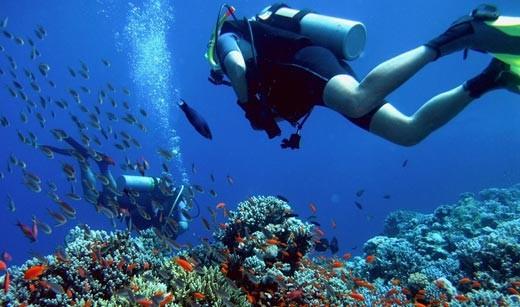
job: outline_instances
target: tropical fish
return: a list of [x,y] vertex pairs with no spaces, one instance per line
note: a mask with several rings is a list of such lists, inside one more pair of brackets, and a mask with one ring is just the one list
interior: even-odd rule
[[9,21],[8,17],[5,17],[0,23],[0,27],[5,28],[6,28],[8,24],[8,19]]
[[202,116],[187,104],[185,100],[180,99],[178,103],[179,106],[184,113],[190,123],[195,129],[196,131],[204,137],[211,140],[212,138],[212,134],[210,129],[207,123]]
[[192,272],[194,268],[192,264],[186,260],[182,258],[176,258],[175,261],[181,268],[188,272]]
[[209,192],[209,194],[213,197],[217,197],[218,196],[216,190],[215,192],[212,188]]
[[36,265],[27,269],[24,274],[24,280],[35,280],[40,278],[40,276],[44,274],[47,269],[47,266],[45,265]]
[[21,37],[15,37],[14,39],[17,44],[20,45],[24,45],[25,42],[24,41]]
[[217,209],[221,209],[225,208],[226,204],[223,202],[219,202],[216,206]]
[[11,255],[11,254],[6,251],[3,251],[1,255],[1,259],[6,262],[9,262],[13,260],[12,256]]
[[4,294],[7,294],[9,290],[10,286],[10,273],[11,272],[7,271],[4,277],[4,285],[3,290],[4,288]]
[[51,132],[55,138],[59,141],[61,141],[67,138],[68,138],[68,134],[63,130],[59,129],[51,129]]
[[62,169],[66,176],[68,181],[76,181],[76,174],[75,170],[73,166],[67,163],[63,163],[62,165]]
[[207,219],[203,218],[202,217],[202,221],[205,228],[209,231],[211,230],[211,228],[210,224]]
[[24,170],[23,172],[26,180],[30,180],[35,182],[39,184],[41,184],[41,180],[40,177],[35,174],[29,172]]
[[317,211],[317,208],[315,204],[311,202],[310,204],[309,202],[309,208],[311,211],[313,215],[315,215]]
[[175,150],[167,150],[162,148],[158,148],[157,153],[168,161],[170,161],[178,152]]
[[49,235],[52,234],[52,230],[51,226],[44,222],[38,219],[34,216],[33,217],[33,222],[37,224],[38,228],[42,230],[45,234]]
[[7,198],[7,206],[9,211],[11,212],[15,212],[16,210],[15,202],[14,201],[10,195],[8,193]]
[[360,197],[364,194],[365,190],[364,189],[360,189],[356,192],[356,196],[359,197]]
[[110,61],[106,59],[101,59],[101,61],[103,64],[104,65],[107,67],[110,67],[111,65]]
[[71,218],[75,217],[76,213],[76,211],[74,207],[73,207],[69,204],[61,200],[60,200],[56,202],[60,207],[60,208],[64,213],[67,217]]
[[354,201],[354,203],[358,209],[362,210],[363,208],[362,204],[360,202],[356,201]]
[[50,67],[49,65],[45,63],[40,63],[42,64],[39,64],[38,68],[43,77],[47,77],[48,75],[49,70],[50,72]]
[[232,176],[228,175],[226,177],[229,184],[232,185],[234,184],[234,178]]
[[376,259],[377,258],[373,255],[367,255],[365,259],[367,263],[373,263]]
[[407,166],[408,162],[408,159],[407,159],[402,162],[402,166],[403,168]]
[[67,222],[67,218],[61,214],[57,212],[55,212],[49,209],[47,209],[47,210],[49,214],[58,224],[55,225],[55,227],[61,226],[65,224]]
[[27,178],[25,178],[23,183],[28,189],[35,193],[39,193],[42,191],[41,186],[39,183],[34,181]]
[[33,230],[36,228],[34,221],[33,223],[33,227],[29,227],[29,226],[24,224],[19,221],[18,221],[16,225],[19,227],[22,232],[30,241],[32,243],[36,242],[37,238],[37,234],[35,234]]
[[12,34],[9,32],[5,30],[3,30],[3,33],[5,37],[12,40],[13,38],[14,40],[14,38],[13,34]]
[[74,69],[70,67],[67,67],[69,73],[72,77],[76,77],[76,73]]

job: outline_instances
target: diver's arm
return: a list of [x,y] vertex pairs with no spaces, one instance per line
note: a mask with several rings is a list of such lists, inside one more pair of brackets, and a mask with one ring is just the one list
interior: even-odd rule
[[237,42],[238,37],[232,33],[228,33],[221,35],[217,41],[217,54],[229,79],[240,103],[244,103],[248,102],[248,94],[246,74],[246,64]]

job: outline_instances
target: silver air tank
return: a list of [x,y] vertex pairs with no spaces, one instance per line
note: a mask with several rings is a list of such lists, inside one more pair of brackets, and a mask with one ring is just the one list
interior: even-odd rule
[[[332,51],[338,57],[347,60],[353,60],[359,57],[362,53],[364,49],[367,35],[365,26],[360,22],[346,19],[338,18],[312,13],[308,13],[300,20],[300,34],[308,37],[316,45],[324,47]],[[301,11],[286,7],[281,7],[273,14],[288,18],[292,18]]]
[[117,180],[117,186],[119,193],[126,189],[132,190],[140,192],[150,192],[154,190],[156,183],[158,183],[160,179],[158,178],[140,176],[120,175]]

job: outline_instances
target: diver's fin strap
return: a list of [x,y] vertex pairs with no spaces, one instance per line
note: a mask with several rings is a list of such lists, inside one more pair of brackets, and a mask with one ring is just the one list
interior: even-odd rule
[[[496,20],[500,17],[500,13],[497,7],[493,5],[483,4],[472,10],[469,16],[463,17],[454,23],[468,22],[472,20],[487,21],[492,21]],[[467,47],[463,52],[463,60],[467,59],[469,53],[469,49]]]
[[500,13],[497,7],[493,5],[483,4],[476,8],[471,12],[470,16],[477,20],[488,21],[492,21],[497,19],[500,17]]

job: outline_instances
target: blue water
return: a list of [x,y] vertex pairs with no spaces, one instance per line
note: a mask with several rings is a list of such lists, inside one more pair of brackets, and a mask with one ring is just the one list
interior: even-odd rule
[[[508,186],[518,182],[520,158],[516,151],[520,145],[520,105],[517,96],[504,92],[494,92],[473,103],[458,117],[417,146],[406,148],[389,143],[354,126],[339,115],[324,109],[315,110],[303,129],[302,148],[298,151],[280,150],[279,139],[269,142],[263,133],[252,131],[235,101],[232,89],[214,86],[207,81],[208,68],[203,56],[220,2],[203,0],[186,1],[148,0],[129,3],[122,1],[21,1],[1,1],[0,17],[9,16],[8,30],[23,38],[32,36],[43,56],[34,61],[29,60],[30,48],[0,37],[0,43],[17,62],[19,79],[25,80],[22,69],[26,66],[39,76],[36,65],[44,61],[51,66],[50,77],[57,85],[56,90],[44,85],[43,97],[64,98],[75,105],[67,92],[70,87],[87,86],[95,92],[109,81],[118,88],[118,102],[122,103],[121,87],[126,86],[132,94],[128,99],[135,115],[141,106],[152,115],[143,121],[149,132],[145,134],[120,122],[113,124],[115,131],[126,130],[143,144],[142,150],[132,149],[126,153],[133,162],[144,156],[152,164],[150,174],[159,173],[161,168],[156,149],[160,147],[177,149],[181,154],[171,164],[177,180],[202,185],[219,193],[215,199],[206,193],[197,197],[204,217],[208,215],[206,208],[222,201],[232,208],[240,201],[257,194],[284,195],[302,218],[311,215],[308,204],[314,202],[327,237],[338,236],[341,251],[361,252],[363,242],[382,231],[383,222],[388,213],[400,208],[429,213],[439,205],[455,201],[461,192],[475,192],[485,187]],[[359,20],[366,25],[369,35],[365,53],[351,65],[361,76],[382,61],[421,44],[443,31],[454,19],[470,11],[480,1],[434,1],[430,2],[404,1],[355,1],[292,1],[293,8],[309,7],[324,14]],[[113,229],[108,220],[95,212],[92,206],[84,201],[72,202],[78,211],[77,219],[55,229],[51,237],[40,233],[38,242],[30,243],[14,225],[19,220],[28,224],[33,215],[53,224],[45,208],[58,209],[44,192],[36,194],[23,187],[21,170],[16,169],[0,182],[0,250],[7,250],[14,256],[14,263],[23,263],[31,251],[46,255],[60,245],[69,229],[78,223],[87,223],[93,228]],[[60,146],[47,130],[61,128],[78,137],[67,112],[51,105],[58,117],[51,119],[48,110],[44,112],[48,122],[42,130],[32,115],[28,124],[20,123],[19,111],[27,112],[22,101],[11,97],[3,85],[11,83],[6,56],[0,54],[0,67],[7,72],[0,79],[0,113],[11,120],[10,128],[1,128],[0,170],[5,172],[8,156],[12,153],[26,162],[30,171],[58,184],[63,195],[71,188],[61,171],[61,162],[74,162],[60,155],[50,161],[40,152],[20,143],[15,131],[36,133],[39,143]],[[409,115],[435,94],[457,86],[483,69],[490,57],[472,52],[466,62],[460,54],[452,55],[430,65],[388,98],[399,109]],[[183,97],[204,116],[211,126],[214,138],[211,142],[199,136],[174,105],[178,97]],[[200,237],[210,237],[198,218],[178,241],[196,243]],[[265,1],[242,1],[235,3],[238,15],[251,16],[269,3]],[[90,80],[69,76],[67,66],[79,68],[79,59],[90,65]],[[520,15],[520,4],[504,0],[495,2],[505,15]],[[95,148],[112,156],[119,163],[124,161],[124,154],[102,138],[104,145]],[[43,25],[49,34],[42,42],[34,38],[33,31],[38,23]],[[364,205],[361,211],[354,204],[355,192],[362,188],[366,191],[359,201]],[[16,202],[16,212],[10,213],[6,207],[8,192]],[[283,124],[283,137],[288,136],[294,130]],[[101,64],[101,58],[110,59],[110,69]],[[93,104],[98,94],[93,94],[84,101]],[[230,174],[236,182],[232,186],[225,180]],[[332,217],[338,222],[336,230],[330,227]],[[196,174],[191,173],[192,163],[196,165]],[[401,166],[404,160],[409,160],[406,168]],[[216,182],[210,181],[210,174],[214,174]],[[73,113],[82,114],[74,105]],[[120,105],[117,114],[125,114]],[[118,168],[114,168],[116,175],[123,172]],[[391,199],[382,199],[385,194],[391,195]],[[38,95],[31,98],[37,103]]]

